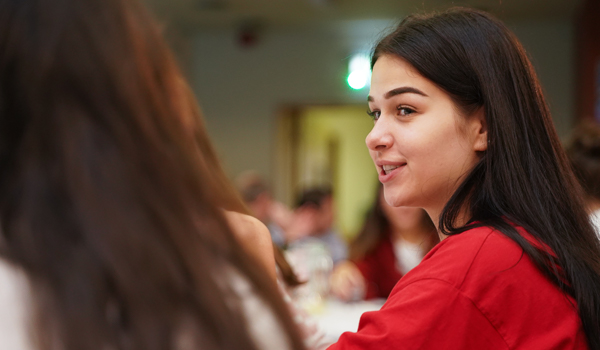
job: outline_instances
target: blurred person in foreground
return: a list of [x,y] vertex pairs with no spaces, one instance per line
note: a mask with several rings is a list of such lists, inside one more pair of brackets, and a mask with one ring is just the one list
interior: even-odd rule
[[585,198],[590,215],[590,219],[596,230],[596,232],[600,237],[600,126],[596,123],[590,121],[581,123],[573,131],[566,149],[573,169],[583,188],[585,193]]
[[375,125],[365,140],[383,186],[385,199],[392,206],[420,207],[426,210],[436,227],[441,240],[418,265],[399,281],[380,310],[363,314],[357,333],[344,333],[330,349],[484,349],[489,350],[522,349],[600,349],[600,243],[589,220],[580,189],[558,137],[542,89],[525,51],[513,33],[501,21],[482,11],[465,8],[453,8],[442,12],[410,15],[376,44],[371,60],[372,74],[368,104]]
[[395,285],[402,277],[420,263],[423,258],[439,241],[436,229],[426,212],[422,208],[406,207],[392,207],[385,200],[382,187],[380,187],[373,207],[369,210],[365,222],[358,235],[350,244],[349,251],[349,260],[337,265],[332,274],[330,281],[332,294],[341,300],[348,301],[364,299],[387,298]]
[[227,210],[243,210],[226,180],[206,135],[197,106],[157,28],[136,0],[0,0],[0,271],[0,349],[21,350],[166,349],[303,349],[300,337],[277,290],[271,245],[266,228],[255,219]]
[[287,230],[287,235],[292,248],[297,245],[312,241],[318,242],[324,245],[334,264],[347,259],[348,253],[347,243],[341,238],[338,232],[334,227],[335,217],[335,211],[331,187],[314,187],[306,190],[301,193],[299,197],[292,221]]

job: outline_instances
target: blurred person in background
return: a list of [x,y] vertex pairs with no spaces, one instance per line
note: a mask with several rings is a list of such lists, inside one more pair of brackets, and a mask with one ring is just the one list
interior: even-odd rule
[[266,228],[258,220],[225,209],[243,211],[217,160],[205,132],[197,106],[155,24],[136,0],[0,0],[0,241],[0,349],[21,350],[166,349],[303,349],[301,338],[276,287],[271,243]]
[[286,234],[286,230],[293,221],[293,212],[287,208],[284,204],[273,199],[265,180],[256,172],[252,171],[245,171],[235,178],[235,183],[237,188],[249,209],[251,214],[265,224],[269,230],[273,243],[282,249],[287,244],[288,240]]
[[566,149],[573,169],[585,192],[585,198],[590,215],[590,219],[595,228],[598,235],[600,236],[600,127],[597,123],[591,122],[584,122],[577,126],[572,133]]
[[[283,254],[282,248],[287,242],[286,236],[281,226],[287,226],[293,219],[293,213],[282,204],[273,200],[263,179],[259,174],[253,171],[246,171],[236,177],[235,182],[237,189],[249,210],[252,215],[266,225],[269,230],[273,244],[275,262],[278,268],[278,276],[284,283],[286,288],[294,288],[304,283],[299,280]],[[278,217],[280,222],[284,223],[280,226],[271,219],[273,217]]]
[[372,74],[368,103],[374,126],[365,141],[383,186],[385,199],[392,206],[422,207],[436,225],[441,240],[418,265],[399,281],[380,310],[363,314],[358,331],[344,333],[330,349],[356,350],[361,349],[585,349],[600,350],[600,243],[590,222],[579,186],[557,135],[542,89],[525,51],[513,33],[501,21],[482,11],[464,8],[454,8],[442,12],[410,15],[376,44],[371,60]]
[[335,211],[331,187],[315,187],[305,190],[300,194],[294,214],[294,218],[286,232],[291,243],[297,245],[311,240],[320,242],[324,245],[332,259],[334,264],[347,259],[348,253],[347,243],[341,238],[338,232],[334,227],[335,217]]
[[427,213],[422,208],[406,207],[392,207],[385,200],[382,187],[380,187],[373,208],[368,212],[365,222],[358,235],[349,245],[349,260],[337,265],[331,276],[331,291],[333,295],[342,300],[347,301],[378,298],[387,298],[395,285],[400,279],[404,275],[420,263],[423,258],[439,241],[437,232]]

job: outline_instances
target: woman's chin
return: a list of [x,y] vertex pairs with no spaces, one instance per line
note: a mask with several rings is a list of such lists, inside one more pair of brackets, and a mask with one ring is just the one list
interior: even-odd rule
[[389,193],[388,191],[384,191],[384,197],[387,204],[393,207],[410,206],[408,202],[406,197],[398,195],[399,194]]

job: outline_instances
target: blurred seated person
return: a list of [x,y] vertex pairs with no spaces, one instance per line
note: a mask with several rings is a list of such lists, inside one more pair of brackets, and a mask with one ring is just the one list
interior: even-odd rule
[[273,199],[270,193],[269,188],[262,177],[257,173],[253,171],[247,171],[240,174],[235,180],[236,186],[252,215],[265,224],[269,230],[273,243],[281,248],[285,246],[288,240],[286,236],[285,229],[291,224],[293,217],[293,213],[283,204]]
[[600,127],[597,123],[591,122],[584,122],[574,129],[569,143],[566,150],[575,173],[584,190],[585,199],[590,215],[590,219],[597,232],[600,236]]
[[346,242],[342,239],[334,228],[334,222],[335,218],[333,198],[331,189],[327,187],[322,187],[318,188],[311,188],[302,192],[299,198],[292,222],[287,230],[287,235],[290,242],[301,243],[313,239],[317,240],[325,246],[335,264],[346,259],[348,255],[348,250]]
[[331,293],[340,299],[346,301],[350,301],[362,299],[387,298],[395,285],[403,275],[419,264],[428,251],[440,241],[434,226],[429,217],[423,209],[410,207],[392,207],[384,200],[382,188],[380,187],[374,207],[369,211],[365,222],[360,232],[350,245],[350,260],[338,264],[331,277]]

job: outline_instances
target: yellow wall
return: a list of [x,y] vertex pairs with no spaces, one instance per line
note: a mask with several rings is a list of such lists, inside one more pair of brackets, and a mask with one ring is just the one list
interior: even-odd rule
[[[377,174],[365,144],[365,139],[373,124],[372,120],[366,115],[366,108],[363,104],[359,106],[324,107],[311,107],[304,110],[300,119],[300,140],[298,176],[302,187],[324,183],[331,182],[333,186],[337,212],[337,226],[345,237],[350,238],[359,230],[362,224],[366,210],[372,205],[377,185]],[[331,143],[337,144],[337,151],[331,153]],[[330,159],[333,154],[335,159]]]

